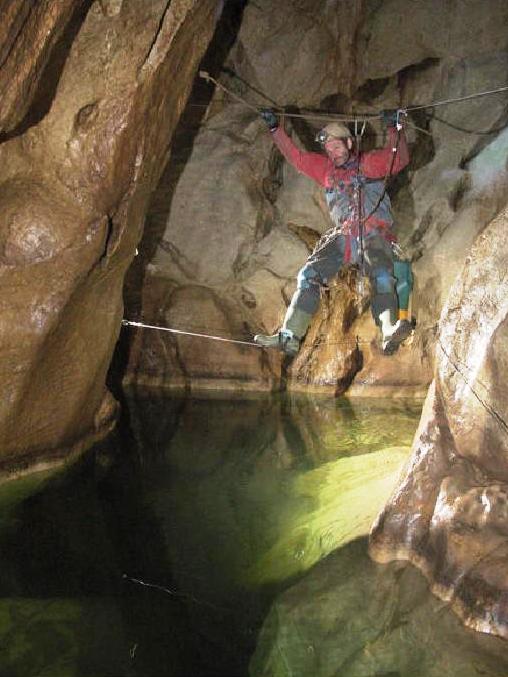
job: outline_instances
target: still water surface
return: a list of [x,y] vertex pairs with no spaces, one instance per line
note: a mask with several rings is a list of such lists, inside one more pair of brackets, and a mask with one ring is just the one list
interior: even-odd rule
[[167,399],[139,396],[130,400],[130,422],[71,469],[11,482],[0,487],[0,675],[5,677],[210,676],[246,676],[261,626],[274,599],[300,579],[333,550],[365,535],[374,517],[385,500],[406,457],[420,416],[420,404],[281,396],[246,399]]

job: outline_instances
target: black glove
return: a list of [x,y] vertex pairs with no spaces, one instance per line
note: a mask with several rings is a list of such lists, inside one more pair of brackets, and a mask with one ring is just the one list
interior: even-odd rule
[[268,127],[271,132],[275,131],[279,127],[279,123],[277,117],[272,109],[266,108],[267,109],[262,109],[260,113],[262,118]]
[[388,127],[396,127],[398,121],[399,113],[398,109],[386,109],[381,112],[381,119],[384,124]]

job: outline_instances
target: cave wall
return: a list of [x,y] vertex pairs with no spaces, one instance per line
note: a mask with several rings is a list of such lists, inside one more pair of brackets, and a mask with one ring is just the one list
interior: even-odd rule
[[370,552],[375,559],[382,562],[405,558],[417,565],[427,576],[435,593],[450,603],[470,627],[508,638],[507,520],[508,514],[508,401],[506,384],[508,313],[508,277],[506,272],[508,211],[504,209],[488,226],[474,244],[443,308],[436,345],[437,363],[435,378],[428,394],[419,428],[414,440],[412,456],[389,501],[377,519],[371,532]]
[[104,383],[119,332],[123,313],[122,292],[124,276],[140,238],[149,197],[166,162],[171,137],[189,93],[197,66],[211,38],[221,7],[215,0],[154,0],[148,3],[131,0],[13,2],[2,2],[2,42],[0,124],[0,281],[1,289],[0,316],[1,338],[0,381],[3,395],[0,407],[0,464],[5,468],[21,467],[29,460],[49,459],[88,444],[111,427],[116,406]]
[[[416,283],[411,306],[418,330],[393,358],[384,358],[379,351],[379,338],[363,297],[355,292],[355,276],[337,282],[317,317],[297,360],[290,366],[253,348],[241,348],[245,369],[223,374],[213,342],[168,334],[156,338],[143,331],[135,332],[126,381],[170,386],[269,389],[283,387],[339,393],[370,394],[424,395],[433,375],[437,322],[450,288],[475,238],[506,202],[506,94],[410,113],[407,130],[412,156],[410,167],[391,183],[390,190],[399,238],[407,255],[413,262]],[[205,110],[198,124],[192,124],[189,110],[187,133],[192,140],[168,165],[147,218],[147,231],[153,234],[140,248],[146,264],[142,301],[127,304],[133,318],[180,329],[249,340],[254,333],[275,331],[281,321],[295,285],[295,276],[320,234],[330,225],[319,187],[284,163],[255,112],[210,86],[211,101],[196,98],[190,103]],[[259,0],[246,3],[234,44],[221,68],[211,72],[229,88],[256,106],[275,104],[303,112],[310,109],[375,112],[387,107],[416,106],[506,85],[507,57],[505,35],[508,7],[502,0],[450,0],[407,3],[403,0],[360,0],[356,2],[293,0],[283,4]],[[319,122],[286,119],[286,127],[300,147],[312,150]],[[365,148],[384,144],[384,131],[378,122],[369,124],[363,143]],[[183,308],[177,302],[183,289],[192,290],[193,300]],[[167,356],[177,353],[187,356],[173,368]],[[216,302],[209,318],[203,309],[211,295]],[[200,374],[192,374],[192,359],[204,364]],[[231,347],[231,359],[235,362],[239,347]],[[228,357],[227,347],[221,347],[221,362]]]

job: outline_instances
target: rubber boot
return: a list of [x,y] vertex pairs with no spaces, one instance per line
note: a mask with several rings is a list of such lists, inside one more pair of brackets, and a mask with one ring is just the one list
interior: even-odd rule
[[413,288],[413,278],[411,266],[411,262],[406,260],[395,259],[393,263],[394,275],[396,282],[396,290],[398,301],[398,319],[410,321],[409,314],[409,307],[410,295]]
[[301,342],[306,333],[313,316],[292,305],[289,305],[282,327],[278,332],[272,335],[264,335],[260,334],[254,336],[254,342],[266,348],[276,348],[288,355],[294,356],[298,353]]
[[412,323],[405,319],[399,319],[393,326],[391,322],[391,313],[389,309],[379,315],[379,324],[380,322],[383,337],[382,340],[382,350],[385,355],[393,355],[398,349],[400,344],[409,337],[413,329]]

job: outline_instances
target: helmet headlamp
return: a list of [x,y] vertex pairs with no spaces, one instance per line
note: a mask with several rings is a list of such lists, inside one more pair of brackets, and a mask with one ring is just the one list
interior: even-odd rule
[[315,138],[316,142],[317,142],[323,146],[324,146],[329,137],[329,136],[325,130],[326,129],[321,129],[317,134]]

